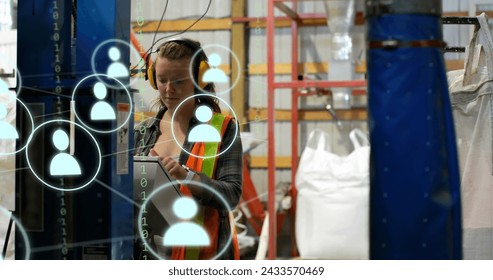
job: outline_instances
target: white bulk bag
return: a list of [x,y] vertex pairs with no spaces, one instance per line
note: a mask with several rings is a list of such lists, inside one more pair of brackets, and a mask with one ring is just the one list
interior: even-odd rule
[[309,259],[369,259],[369,159],[370,149],[367,135],[357,128],[350,132],[350,138],[354,146],[354,150],[351,154],[343,156],[331,153],[327,146],[328,134],[321,130],[316,129],[310,133],[308,142],[302,154],[296,176],[296,186],[298,190],[296,214],[296,240],[300,256]]
[[481,14],[478,18],[480,28],[475,30],[466,52],[465,69],[448,72],[450,94],[459,156],[459,164],[461,175],[461,188],[463,239],[463,259],[493,259],[493,151],[492,147],[493,141],[493,41],[485,15]]

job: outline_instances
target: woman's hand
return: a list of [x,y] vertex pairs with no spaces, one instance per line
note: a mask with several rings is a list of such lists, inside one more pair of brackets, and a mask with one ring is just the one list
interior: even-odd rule
[[171,157],[164,157],[161,161],[163,165],[171,176],[178,180],[183,180],[186,178],[188,171],[183,167],[176,161]]
[[186,178],[188,171],[184,168],[176,161],[171,157],[160,157],[154,149],[150,149],[150,156],[157,157],[159,158],[163,165],[171,176],[176,179],[179,180],[183,180]]
[[[175,179],[181,181],[185,180],[189,172],[176,161],[171,157],[161,157],[154,149],[150,149],[150,156],[157,157],[159,158],[163,165],[171,176]],[[188,184],[189,189],[195,196],[200,197],[203,191],[203,188],[196,185]],[[200,176],[195,173],[191,180],[200,182]]]

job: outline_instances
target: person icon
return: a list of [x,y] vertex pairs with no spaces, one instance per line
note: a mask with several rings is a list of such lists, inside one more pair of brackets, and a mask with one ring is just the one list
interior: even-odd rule
[[0,103],[0,139],[18,139],[19,137],[17,130],[11,124],[4,120],[6,117],[8,112],[6,107],[4,104]]
[[[210,246],[210,239],[206,231],[199,225],[189,221],[184,221],[173,224],[164,234],[163,243],[164,246]],[[189,220],[195,216],[198,211],[198,207],[195,201],[188,197],[181,197],[175,201],[173,205],[173,213],[179,218],[185,220]]]
[[81,169],[79,164],[74,157],[64,152],[69,146],[69,138],[66,132],[60,129],[59,129],[54,132],[52,140],[56,148],[60,151],[52,160],[50,164],[50,175],[55,176],[81,175]]
[[9,89],[6,83],[2,80],[0,80],[0,93],[6,93],[10,90]]
[[212,82],[225,83],[228,81],[228,77],[226,75],[221,69],[217,68],[220,64],[221,62],[221,58],[218,54],[214,53],[209,56],[208,62],[209,64],[212,68],[207,70],[204,74],[202,78],[202,82],[208,83]]
[[197,108],[195,112],[195,116],[199,121],[204,123],[204,124],[200,124],[194,127],[190,132],[188,139],[189,142],[221,142],[221,137],[218,131],[214,127],[209,124],[205,124],[207,122],[212,118],[212,110],[207,105],[202,105]]
[[108,76],[116,78],[127,77],[129,76],[129,72],[127,68],[120,62],[118,62],[121,56],[119,49],[115,47],[111,47],[108,52],[108,55],[113,62],[111,64],[107,70],[107,74]]
[[97,82],[93,88],[94,94],[100,101],[94,104],[91,110],[90,116],[91,120],[99,121],[102,120],[115,120],[116,118],[115,112],[111,106],[105,101],[103,101],[107,94],[107,89],[105,85],[101,82]]

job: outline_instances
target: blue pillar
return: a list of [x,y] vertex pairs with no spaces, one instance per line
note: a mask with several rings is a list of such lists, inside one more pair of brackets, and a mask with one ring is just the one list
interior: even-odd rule
[[[114,132],[102,133],[88,129],[101,149],[101,168],[95,180],[81,190],[63,192],[49,187],[33,176],[33,172],[26,168],[26,155],[20,152],[17,161],[17,215],[28,232],[32,247],[31,259],[80,259],[89,258],[112,259],[133,259],[133,165],[131,152],[126,150],[127,172],[117,162],[123,155],[117,155],[117,141],[122,137],[128,138],[128,148],[133,148],[133,112],[128,112],[130,116],[128,123],[129,130],[122,136],[116,128]],[[18,1],[18,67],[23,77],[20,98],[31,107],[37,126],[54,119],[69,120],[70,104],[73,90],[78,83],[90,74],[105,74],[111,61],[109,57],[98,57],[95,65],[92,57],[98,46],[108,40],[130,41],[130,0],[93,0],[75,1],[53,0],[38,0],[34,1]],[[42,134],[38,134],[34,140],[33,147],[30,157],[40,177],[49,177],[48,168],[54,152],[51,141],[51,129]],[[83,171],[91,173],[98,160],[91,157],[94,150],[88,136],[82,141],[84,134],[79,128],[76,132],[75,151]],[[122,108],[132,103],[132,97],[122,88],[108,89],[106,101],[118,112],[117,108]],[[78,89],[77,104],[79,113],[89,111],[95,100],[92,84],[85,84]],[[126,68],[130,65],[129,49],[120,48],[120,61]],[[80,180],[66,177],[59,179],[66,185]],[[116,121],[108,121],[105,125],[117,127]],[[128,78],[118,80],[128,86]],[[19,127],[23,126],[23,117],[19,116]],[[74,123],[84,126],[79,118]],[[15,248],[22,248],[23,244],[19,242]],[[29,137],[28,130],[21,137]],[[23,250],[16,250],[20,255]]]
[[441,1],[398,0],[390,1],[373,1],[366,2],[367,13],[369,122],[371,144],[370,171],[370,259],[462,259],[461,227],[460,185],[455,137],[442,49]]

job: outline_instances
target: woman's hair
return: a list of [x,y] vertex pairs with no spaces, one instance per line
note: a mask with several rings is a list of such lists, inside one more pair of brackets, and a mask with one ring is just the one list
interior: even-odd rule
[[[192,64],[193,70],[194,80],[198,83],[199,68],[200,62],[207,59],[206,55],[200,48],[200,43],[196,41],[188,39],[184,39],[182,40],[172,40],[164,43],[159,47],[158,56],[151,67],[155,67],[158,58],[165,58],[169,60],[178,60],[195,57]],[[220,107],[219,107],[217,98],[210,96],[201,96],[195,98],[196,102],[208,105],[214,111],[220,113],[221,111]],[[215,94],[215,87],[213,83],[208,83],[202,90],[207,93]],[[166,107],[159,96],[153,103],[152,107],[156,106],[160,109]],[[191,48],[190,43],[196,44],[197,48],[196,50]],[[196,89],[194,95],[202,92],[198,89]],[[195,54],[198,48],[201,52],[196,55]],[[191,41],[188,43],[184,42],[184,40]]]

